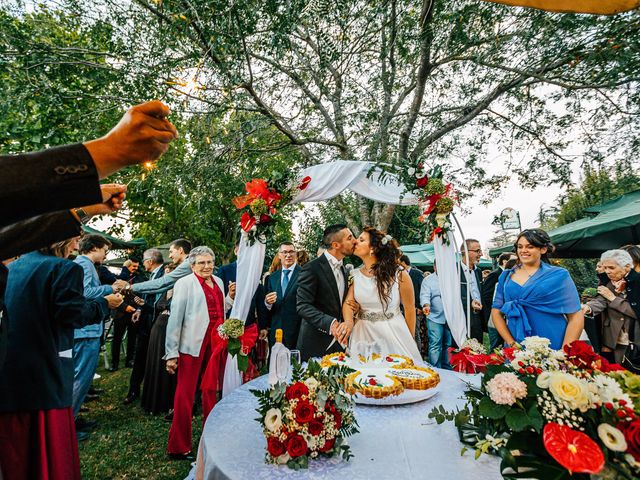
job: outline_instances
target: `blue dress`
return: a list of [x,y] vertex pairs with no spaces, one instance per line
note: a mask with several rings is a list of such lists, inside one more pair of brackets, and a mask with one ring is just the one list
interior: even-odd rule
[[579,311],[581,307],[578,291],[567,270],[542,262],[540,269],[521,286],[510,278],[516,269],[507,269],[501,275],[496,289],[496,293],[492,307],[498,309],[505,315],[508,328],[516,341],[520,342],[527,336],[538,336],[547,338],[551,340],[550,348],[561,349],[567,325],[566,315]]

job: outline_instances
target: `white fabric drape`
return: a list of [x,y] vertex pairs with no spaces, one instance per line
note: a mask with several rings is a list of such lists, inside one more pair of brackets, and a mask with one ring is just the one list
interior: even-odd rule
[[[236,285],[236,293],[233,306],[231,311],[230,318],[237,318],[246,321],[250,309],[251,301],[260,281],[265,255],[265,243],[257,241],[250,245],[247,234],[243,232],[240,240],[239,247],[237,264]],[[222,395],[223,397],[242,384],[242,376],[237,365],[237,360],[228,354],[223,379],[223,386]]]
[[460,348],[467,338],[467,323],[461,300],[461,293],[459,271],[456,260],[456,250],[452,241],[449,245],[445,244],[439,236],[433,239],[437,273],[446,320],[454,339]]
[[329,200],[346,190],[350,190],[366,198],[382,203],[401,205],[418,205],[418,199],[413,195],[408,193],[403,195],[404,186],[400,184],[396,176],[389,173],[384,173],[378,169],[372,170],[374,163],[362,161],[336,161],[329,163],[315,165],[307,168],[300,173],[299,179],[309,176],[311,181],[305,190],[299,192],[290,203],[315,202]]

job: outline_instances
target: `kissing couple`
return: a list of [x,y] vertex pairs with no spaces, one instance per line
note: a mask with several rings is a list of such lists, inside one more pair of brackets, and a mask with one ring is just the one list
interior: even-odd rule
[[[399,265],[400,252],[398,243],[389,235],[372,227],[365,227],[357,239],[345,224],[336,224],[325,228],[323,236],[324,253],[303,266],[298,278],[297,301],[297,312],[302,320],[297,345],[303,360],[345,350],[358,344],[375,344],[381,354],[402,354],[420,363],[421,357],[414,339],[416,315],[413,285],[408,272]],[[350,279],[343,263],[344,257],[354,255],[362,259],[362,266],[354,270]],[[404,308],[404,316],[401,310],[401,304]]]

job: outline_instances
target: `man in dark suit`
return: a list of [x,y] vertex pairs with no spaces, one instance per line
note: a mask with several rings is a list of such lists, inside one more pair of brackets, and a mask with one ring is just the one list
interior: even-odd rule
[[298,278],[297,303],[297,312],[301,319],[301,325],[297,345],[303,361],[313,357],[320,357],[326,354],[343,350],[342,344],[347,344],[349,331],[342,325],[342,304],[348,289],[348,277],[343,265],[344,257],[353,253],[357,240],[346,225],[336,224],[325,228],[323,242],[327,250],[317,258],[303,266]]
[[[229,283],[236,283],[237,267],[237,261],[232,262],[221,266],[216,274],[223,282],[224,287],[225,291],[225,297],[228,293]],[[237,257],[239,247],[239,243],[237,241],[234,248],[234,255]]]
[[495,288],[498,282],[500,276],[504,270],[506,265],[509,260],[517,258],[515,254],[511,252],[504,252],[498,258],[498,267],[489,273],[482,283],[481,292],[481,297],[483,321],[483,328],[487,329],[490,339],[490,345],[491,351],[501,343],[501,338],[497,331],[489,322],[491,318],[491,310]]
[[411,266],[411,262],[408,256],[403,254],[400,259],[400,264],[408,273],[411,279],[414,289],[414,293],[416,313],[416,318],[415,341],[423,358],[427,359],[428,351],[428,334],[427,327],[420,301],[421,286],[424,276],[420,270]]
[[265,287],[264,303],[268,311],[267,316],[267,325],[269,329],[269,345],[273,346],[275,342],[275,332],[278,328],[283,330],[283,344],[290,349],[296,349],[300,327],[300,318],[297,312],[297,291],[298,279],[301,268],[296,264],[296,250],[293,244],[289,242],[284,242],[279,247],[279,256],[282,268],[275,271],[268,277]]
[[477,340],[482,344],[483,338],[482,318],[480,314],[482,310],[481,295],[481,288],[482,282],[480,270],[475,266],[478,264],[482,254],[482,250],[479,242],[474,239],[466,239],[461,250],[461,261],[459,265],[461,288],[461,299],[465,315],[469,315],[467,311],[470,307],[470,326],[469,337]]
[[[162,294],[143,294],[144,305],[132,315],[132,321],[137,324],[137,339],[129,388],[127,396],[124,400],[124,404],[129,404],[136,400],[140,394],[140,388],[144,378],[149,340],[151,330],[155,316],[155,306]],[[142,262],[143,266],[150,276],[149,282],[162,277],[164,273],[163,264],[164,260],[162,254],[158,249],[153,248],[146,250],[143,254],[143,258]]]

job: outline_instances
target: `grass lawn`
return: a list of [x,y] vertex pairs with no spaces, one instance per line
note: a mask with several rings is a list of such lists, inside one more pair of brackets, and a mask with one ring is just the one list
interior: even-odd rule
[[[103,377],[94,382],[95,387],[103,390],[99,401],[85,403],[90,411],[81,415],[100,424],[86,441],[79,443],[82,479],[184,479],[191,467],[188,461],[169,461],[165,453],[170,424],[164,420],[162,416],[152,416],[145,413],[140,406],[138,401],[130,405],[123,405],[122,400],[126,396],[131,368],[123,368],[113,373],[104,370],[101,357],[101,364],[97,372]],[[196,451],[201,432],[202,416],[198,415],[193,420],[193,446]]]

